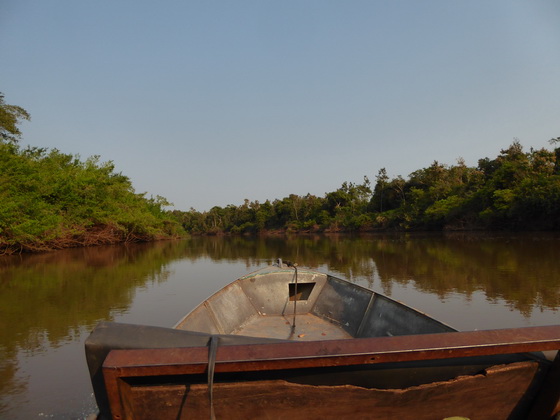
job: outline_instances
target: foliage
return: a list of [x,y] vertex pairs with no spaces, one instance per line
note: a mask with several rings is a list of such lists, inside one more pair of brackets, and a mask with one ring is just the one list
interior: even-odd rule
[[136,194],[129,179],[120,173],[115,173],[113,162],[100,162],[98,155],[82,161],[79,157],[43,148],[29,147],[22,149],[18,144],[21,134],[18,127],[22,120],[30,120],[30,115],[24,108],[4,103],[4,96],[0,91],[0,255],[20,251],[38,251],[88,245],[107,244],[116,242],[149,240],[176,236],[185,232],[172,214],[162,209],[170,204],[163,197],[147,198],[142,194]]
[[[26,250],[39,250],[124,241],[148,240],[179,235],[185,232],[210,235],[309,232],[346,232],[388,230],[416,230],[531,229],[560,230],[560,148],[525,151],[517,139],[494,159],[479,159],[477,167],[467,167],[462,159],[450,166],[435,161],[429,167],[416,170],[406,180],[400,175],[390,180],[385,167],[379,170],[373,188],[367,175],[361,184],[343,182],[339,188],[320,197],[313,195],[299,196],[295,194],[262,203],[245,199],[243,205],[216,206],[204,213],[196,210],[167,212],[163,208],[170,205],[163,197],[147,198],[142,194],[136,194],[129,179],[120,173],[115,173],[113,162],[100,162],[98,155],[85,160],[53,150],[34,148],[21,149],[18,144],[21,134],[18,127],[22,120],[29,120],[29,114],[21,107],[5,104],[4,97],[0,92],[0,254]],[[550,140],[551,145],[560,144],[560,137]]]
[[149,240],[173,236],[183,231],[180,225],[163,207],[170,204],[160,197],[146,199],[143,194],[136,194],[129,179],[120,173],[115,173],[113,162],[101,162],[97,155],[82,161],[77,157],[62,153],[56,149],[49,151],[45,149],[28,147],[23,149],[13,142],[0,142],[0,254],[21,251],[36,251],[86,245],[104,244],[126,241]]
[[[367,176],[362,184],[344,182],[339,189],[326,193],[324,197],[292,195],[263,204],[246,200],[242,206],[213,207],[208,213],[194,210],[174,213],[187,231],[199,234],[239,234],[281,232],[344,232],[386,230],[472,230],[476,229],[555,230],[560,229],[560,147],[552,151],[544,149],[524,151],[520,141],[516,140],[494,159],[484,158],[479,160],[477,167],[468,167],[461,158],[456,165],[446,165],[435,161],[431,166],[414,171],[406,180],[400,176],[390,179],[385,168],[378,171],[373,188]],[[551,144],[560,143],[559,138],[550,140]]]
[[0,141],[17,143],[21,135],[21,133],[18,127],[22,120],[30,120],[30,116],[28,112],[21,107],[4,103],[4,95],[0,91]]

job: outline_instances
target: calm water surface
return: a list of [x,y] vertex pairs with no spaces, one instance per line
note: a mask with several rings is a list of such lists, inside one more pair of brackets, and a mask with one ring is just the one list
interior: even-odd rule
[[236,278],[269,264],[278,257],[339,276],[402,301],[461,330],[487,329],[556,324],[560,323],[560,236],[537,233],[517,235],[494,234],[478,235],[392,235],[357,237],[339,236],[253,239],[243,238],[197,238],[174,242],[71,250],[32,256],[0,257],[0,419],[81,419],[96,411],[84,355],[83,343],[92,328],[101,320],[170,326],[212,293]]

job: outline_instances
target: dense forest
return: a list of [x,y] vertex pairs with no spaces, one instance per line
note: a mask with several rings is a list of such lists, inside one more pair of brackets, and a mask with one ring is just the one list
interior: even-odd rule
[[[247,200],[240,206],[213,207],[209,212],[199,212],[194,209],[188,212],[174,212],[188,232],[199,234],[249,234],[271,232],[361,232],[391,230],[479,230],[484,229],[505,230],[556,230],[560,228],[560,148],[524,151],[519,141],[515,140],[507,149],[501,151],[495,159],[481,158],[476,167],[468,167],[461,158],[456,165],[445,165],[436,161],[427,168],[416,170],[405,179],[400,176],[390,179],[385,168],[380,169],[373,184],[366,176],[361,184],[344,182],[340,188],[321,197],[309,194],[305,196],[291,195],[282,199],[262,203]],[[549,140],[552,145],[560,143],[560,138]]]
[[164,207],[169,204],[163,197],[149,198],[135,192],[131,182],[126,176],[116,172],[112,162],[101,162],[97,156],[82,160],[78,157],[53,150],[31,147],[22,148],[19,144],[21,136],[18,126],[22,119],[29,119],[29,114],[21,107],[5,104],[3,96],[0,92],[0,255],[26,251],[41,251],[71,247],[168,238],[185,234],[179,223]]
[[401,176],[390,179],[385,168],[380,169],[373,184],[366,175],[361,184],[345,182],[337,189],[321,197],[309,194],[302,196],[294,195],[262,203],[246,199],[242,205],[215,206],[209,212],[165,210],[170,204],[163,197],[149,198],[135,192],[130,179],[116,171],[112,162],[101,162],[98,155],[85,160],[55,150],[20,146],[19,122],[31,118],[25,109],[4,103],[4,97],[0,92],[0,255],[26,251],[40,251],[70,247],[172,238],[185,235],[264,234],[310,232],[371,232],[393,230],[553,230],[560,229],[560,146],[560,137],[549,141],[556,148],[525,151],[517,139],[494,159],[481,158],[476,167],[468,167],[461,158],[456,165],[442,164],[436,161],[430,167],[416,170],[405,179]]

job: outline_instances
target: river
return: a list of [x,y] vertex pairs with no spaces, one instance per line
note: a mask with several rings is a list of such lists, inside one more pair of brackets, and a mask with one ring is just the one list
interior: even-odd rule
[[105,320],[163,326],[170,326],[212,293],[236,278],[269,264],[279,257],[344,278],[404,302],[460,330],[487,329],[560,324],[560,235],[537,233],[511,234],[454,234],[409,234],[350,236],[309,236],[258,238],[196,238],[174,241],[65,250],[44,254],[0,257],[0,419],[83,419],[96,411],[82,344],[97,322]]

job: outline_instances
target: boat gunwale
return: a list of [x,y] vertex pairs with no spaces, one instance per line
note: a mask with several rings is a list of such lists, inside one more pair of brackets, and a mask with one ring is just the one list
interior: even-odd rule
[[[505,329],[396,336],[314,341],[280,341],[273,343],[251,344],[235,344],[219,347],[216,358],[216,372],[231,370],[225,367],[235,365],[235,369],[252,370],[258,362],[270,362],[263,370],[286,369],[285,363],[296,362],[298,368],[333,365],[337,367],[344,358],[344,365],[355,364],[376,364],[425,360],[436,360],[504,354],[513,354],[556,350],[560,350],[560,325],[513,328]],[[148,371],[165,365],[179,367],[191,366],[194,373],[204,373],[208,362],[208,347],[204,346],[190,347],[143,349],[112,349],[103,364],[104,371],[118,368],[123,373],[128,369],[144,368]],[[536,357],[543,363],[552,363],[545,359]],[[332,358],[333,362],[319,362]]]
[[[282,370],[395,363],[488,356],[560,349],[560,324],[552,326],[430,334],[390,337],[359,338],[352,340],[315,341],[305,342],[290,341],[271,344],[233,345],[218,347],[214,368],[215,373]],[[208,346],[186,348],[118,350],[112,350],[104,361],[102,370],[107,393],[113,411],[120,416],[124,409],[120,397],[120,381],[141,377],[200,375],[206,373],[208,368]],[[540,363],[550,366],[533,401],[528,419],[534,420],[550,417],[558,405],[560,390],[557,383],[560,379],[560,351],[552,363],[541,359]]]

